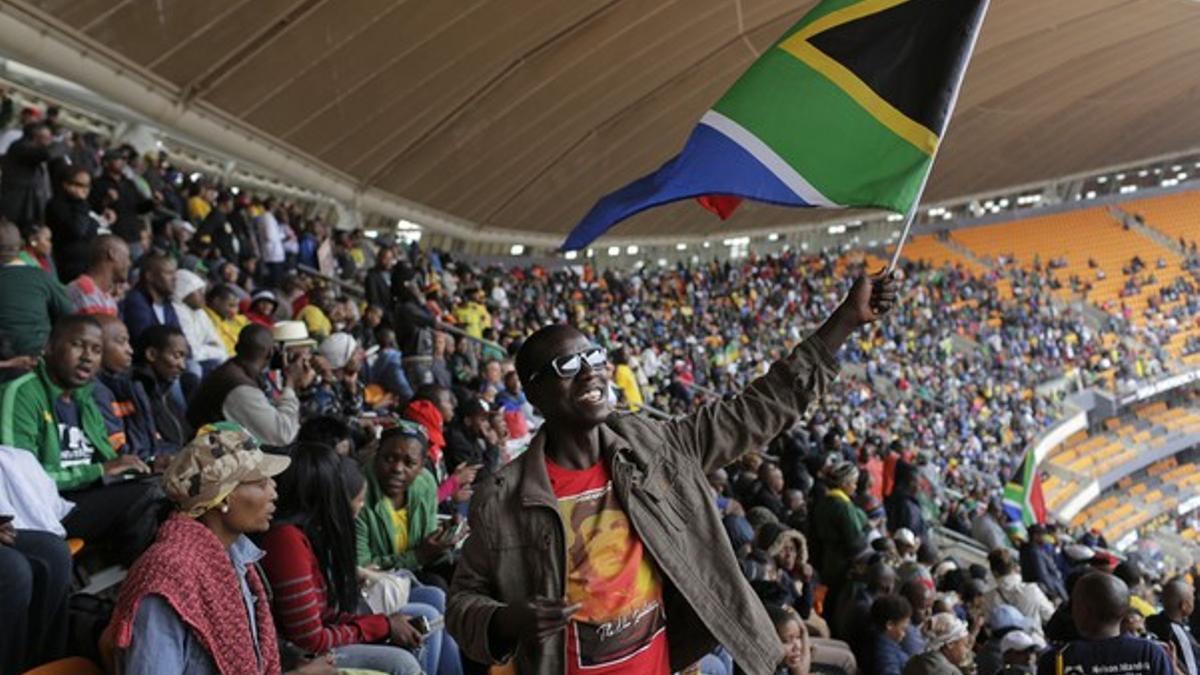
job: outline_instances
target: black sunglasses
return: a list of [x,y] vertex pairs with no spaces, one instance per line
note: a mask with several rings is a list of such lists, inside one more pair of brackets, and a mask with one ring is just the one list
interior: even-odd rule
[[571,379],[578,375],[585,363],[592,370],[596,370],[605,366],[608,362],[608,356],[605,349],[598,347],[593,347],[583,351],[558,357],[552,360],[531,376],[529,381],[531,385],[538,377],[552,372],[562,379]]

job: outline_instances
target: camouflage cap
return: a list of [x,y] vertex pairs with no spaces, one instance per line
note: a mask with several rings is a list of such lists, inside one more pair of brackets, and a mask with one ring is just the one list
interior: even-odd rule
[[163,477],[164,491],[181,511],[194,518],[215,507],[242,483],[257,481],[280,474],[290,465],[290,458],[262,452],[256,439],[237,423],[219,422],[202,427],[193,440],[173,458]]

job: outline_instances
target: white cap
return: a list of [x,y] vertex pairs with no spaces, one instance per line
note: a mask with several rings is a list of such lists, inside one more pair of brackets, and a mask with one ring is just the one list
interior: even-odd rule
[[1044,641],[1038,636],[1019,630],[1015,630],[1008,633],[1003,637],[1000,644],[1001,652],[1004,653],[1025,651],[1032,648],[1036,649],[1040,649],[1045,646]]
[[332,334],[320,344],[318,351],[330,364],[335,369],[342,369],[349,363],[357,348],[357,341],[350,335],[343,332],[338,332]]

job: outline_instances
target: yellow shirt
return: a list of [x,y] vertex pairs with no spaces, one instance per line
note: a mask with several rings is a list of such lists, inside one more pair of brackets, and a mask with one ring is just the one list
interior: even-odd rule
[[383,501],[391,517],[393,526],[395,533],[395,550],[396,554],[404,553],[408,549],[409,537],[409,520],[407,508],[395,509],[392,504],[390,499],[385,498]]
[[249,324],[249,320],[242,314],[237,314],[231,319],[223,319],[217,312],[206,306],[205,311],[215,328],[229,356],[234,356],[238,336],[243,328]]
[[616,367],[614,375],[614,382],[622,391],[626,401],[632,411],[636,411],[640,409],[644,401],[637,383],[636,377],[631,368],[627,364],[623,364]]
[[304,322],[311,337],[318,340],[321,340],[327,337],[332,333],[333,329],[332,323],[323,311],[315,305],[308,304],[297,314],[296,319]]
[[211,212],[212,206],[200,196],[194,196],[188,199],[187,206],[188,214],[194,225],[198,226],[207,216]]
[[489,313],[485,306],[476,302],[470,302],[455,309],[454,313],[455,319],[463,325],[463,329],[472,337],[481,338],[484,328],[491,326],[492,321]]

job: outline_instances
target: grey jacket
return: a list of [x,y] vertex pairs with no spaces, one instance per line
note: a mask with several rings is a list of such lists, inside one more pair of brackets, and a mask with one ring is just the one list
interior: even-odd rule
[[[761,604],[741,574],[707,484],[707,473],[764,444],[796,423],[809,404],[823,393],[836,374],[837,363],[820,340],[811,337],[736,397],[708,405],[688,417],[668,422],[652,421],[639,415],[614,415],[599,429],[602,454],[610,464],[613,487],[635,531],[662,571],[671,666],[676,672],[692,664],[720,643],[727,648],[744,671],[752,675],[772,674],[783,654],[776,633]],[[496,609],[537,596],[563,597],[565,593],[565,532],[545,466],[545,436],[538,433],[527,452],[478,486],[468,513],[471,531],[452,584],[447,611],[447,628],[470,658],[489,664],[515,658],[517,673],[557,674],[565,672],[565,641],[562,633],[536,645],[520,645],[515,654],[497,653],[502,647],[488,644],[488,625]]]

